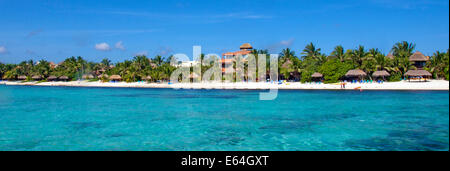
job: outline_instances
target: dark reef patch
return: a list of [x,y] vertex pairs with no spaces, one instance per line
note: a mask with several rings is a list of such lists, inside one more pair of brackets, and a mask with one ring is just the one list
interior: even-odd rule
[[390,131],[386,137],[376,137],[367,139],[353,140],[346,140],[345,145],[358,150],[368,150],[391,151],[405,151],[418,150],[422,151],[439,150],[448,150],[449,146],[448,142],[442,142],[430,139],[427,132],[417,131]]
[[97,129],[102,128],[102,125],[98,123],[94,122],[71,122],[70,125],[70,127],[77,131],[80,130],[91,128],[95,128]]

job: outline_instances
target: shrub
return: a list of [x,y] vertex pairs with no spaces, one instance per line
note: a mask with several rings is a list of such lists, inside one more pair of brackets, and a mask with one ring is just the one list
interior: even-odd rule
[[343,77],[344,77],[348,70],[352,69],[352,67],[350,64],[344,63],[340,61],[337,59],[331,59],[323,64],[319,69],[319,72],[323,74],[324,76],[324,83],[334,83],[339,82],[339,80]]
[[304,71],[303,73],[302,71],[301,82],[301,83],[310,82],[312,81],[312,77],[310,76],[315,72],[311,71]]
[[400,72],[392,72],[390,77],[388,79],[389,82],[392,82],[401,81],[402,77],[402,73]]

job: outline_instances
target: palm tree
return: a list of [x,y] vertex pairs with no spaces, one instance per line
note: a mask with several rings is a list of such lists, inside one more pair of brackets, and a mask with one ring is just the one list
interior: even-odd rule
[[5,73],[3,77],[6,79],[10,80],[15,79],[16,79],[19,74],[17,73],[17,69],[14,69],[10,70],[6,72]]
[[290,59],[294,57],[295,56],[295,52],[293,50],[292,52],[290,48],[286,48],[285,50],[284,48],[280,54],[280,58],[285,58]]
[[49,76],[50,72],[50,63],[45,60],[40,60],[38,64],[33,68],[34,72],[33,70],[34,75],[39,75],[45,78]]
[[431,58],[428,66],[429,70],[433,75],[434,78],[443,78],[446,76],[446,72],[445,70],[446,66],[448,69],[448,54],[439,52],[440,51],[436,51]]
[[279,72],[285,79],[288,79],[290,75],[290,73],[294,72],[296,70],[294,62],[296,57],[295,56],[295,52],[290,49],[291,48],[285,48],[287,49],[283,49],[279,56],[279,60],[278,64]]
[[367,57],[368,53],[365,51],[364,46],[360,45],[359,46],[359,47],[351,52],[350,55],[350,59],[351,57],[354,67],[354,68],[358,68],[362,66],[362,64],[363,60]]
[[102,64],[107,67],[109,67],[111,64],[111,60],[107,59],[109,58],[104,58],[103,60],[102,58],[101,64]]
[[373,72],[377,70],[377,65],[376,56],[380,55],[382,53],[379,53],[378,49],[371,49],[365,56],[362,60],[363,60],[361,65],[361,69],[365,71],[368,75],[368,76],[371,80],[373,78],[371,76]]
[[372,48],[370,49],[369,50],[368,55],[372,57],[376,57],[377,55],[381,54],[380,50],[377,48]]
[[395,44],[391,50],[393,56],[398,57],[408,57],[412,55],[414,50],[416,46],[414,43],[408,43],[407,41],[403,41]]
[[[138,70],[136,71],[138,72],[137,75],[142,79],[146,74],[142,72],[149,66],[150,66],[150,62],[148,58],[145,56],[137,56],[133,58],[133,67]],[[134,76],[133,79],[134,80],[135,80]]]
[[390,63],[390,62],[389,58],[386,58],[386,56],[380,53],[381,54],[377,54],[374,59],[375,59],[376,63],[376,66],[377,70],[383,70],[392,71],[391,67],[389,67]]
[[320,54],[321,56],[321,50],[320,48],[316,48],[314,44],[312,43],[311,43],[307,45],[301,54],[305,55],[301,57],[304,59],[302,60],[308,59],[306,58],[311,58],[313,59],[319,56]]
[[7,71],[6,65],[0,62],[0,81],[2,79],[4,75]]
[[338,59],[342,62],[344,62],[346,58],[345,55],[343,46],[339,45],[335,47],[333,51],[332,51],[330,56],[331,56]]
[[403,41],[395,44],[391,50],[391,52],[395,58],[394,57],[393,65],[394,63],[394,67],[393,69],[399,72],[401,72],[402,75],[406,73],[410,68],[414,68],[414,67],[410,65],[413,64],[409,61],[409,57],[412,55],[416,45],[413,43],[409,43],[405,41]]
[[158,67],[161,66],[164,61],[163,57],[159,55],[158,55],[151,61],[154,61],[157,65]]
[[403,75],[410,69],[416,69],[409,60],[409,58],[399,58],[398,61],[399,59],[398,66],[397,65],[398,69],[402,74]]
[[375,65],[376,70],[384,70],[390,71],[394,70],[390,67],[389,66],[391,61],[385,55],[380,52],[378,48],[371,48],[368,53],[369,59],[374,59]]

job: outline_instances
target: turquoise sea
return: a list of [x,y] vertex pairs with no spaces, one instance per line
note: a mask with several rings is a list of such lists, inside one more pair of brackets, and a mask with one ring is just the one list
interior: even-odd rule
[[316,91],[280,90],[277,99],[272,101],[258,101],[260,91],[230,90],[184,90],[162,89],[112,88],[43,87],[21,86],[10,86],[0,85],[0,150],[156,150],[160,151],[183,150],[298,150],[449,150],[449,91]]

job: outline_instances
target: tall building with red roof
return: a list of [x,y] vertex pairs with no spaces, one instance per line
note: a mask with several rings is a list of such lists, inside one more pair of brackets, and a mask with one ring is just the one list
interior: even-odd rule
[[221,59],[222,65],[222,72],[224,73],[227,67],[232,67],[232,63],[235,61],[235,57],[240,56],[245,60],[251,52],[252,52],[253,48],[249,43],[244,43],[244,44],[240,46],[240,50],[239,51],[231,52],[227,52],[222,54],[222,61]]

